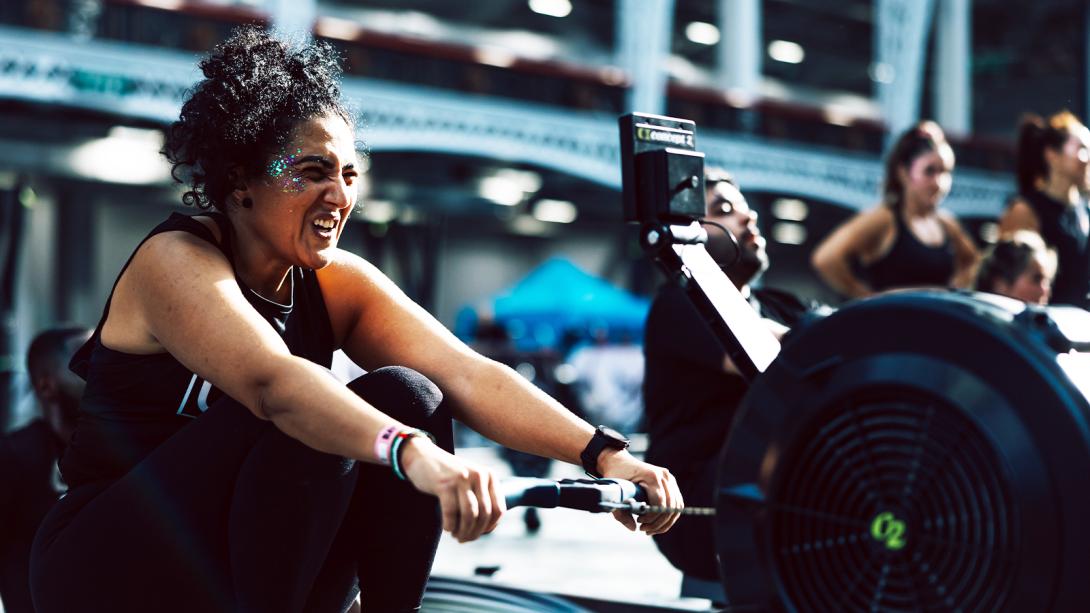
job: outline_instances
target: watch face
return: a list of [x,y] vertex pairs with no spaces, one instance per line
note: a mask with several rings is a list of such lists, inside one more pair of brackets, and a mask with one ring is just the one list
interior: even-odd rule
[[606,426],[599,426],[598,429],[603,435],[612,440],[626,445],[630,442],[625,436],[613,429]]

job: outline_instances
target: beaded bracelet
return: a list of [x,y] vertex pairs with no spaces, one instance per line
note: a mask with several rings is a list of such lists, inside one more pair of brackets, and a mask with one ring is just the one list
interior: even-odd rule
[[417,429],[407,429],[400,431],[396,434],[389,451],[389,463],[395,475],[398,479],[403,481],[407,479],[401,466],[400,458],[400,454],[402,447],[402,443],[413,437],[428,437],[434,444],[436,441],[435,437],[431,434],[423,430]]
[[374,455],[381,464],[389,465],[389,452],[391,444],[399,430],[399,426],[395,425],[388,425],[380,431],[375,440],[374,447]]

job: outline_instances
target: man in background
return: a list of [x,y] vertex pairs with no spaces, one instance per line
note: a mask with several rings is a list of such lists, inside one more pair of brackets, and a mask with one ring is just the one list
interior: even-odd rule
[[30,549],[39,523],[65,489],[57,467],[57,462],[72,433],[84,382],[67,368],[68,360],[90,335],[90,331],[82,328],[65,328],[44,331],[33,339],[27,354],[27,369],[40,412],[38,417],[26,426],[0,437],[0,598],[5,613],[34,613],[30,597],[28,575]]
[[[737,408],[748,388],[712,331],[681,288],[672,282],[661,287],[652,305],[646,325],[644,346],[645,360],[644,394],[646,427],[649,437],[646,461],[666,467],[676,476],[687,506],[702,507],[714,506],[715,481],[719,455]],[[778,338],[812,307],[787,292],[751,286],[769,266],[764,239],[757,225],[758,214],[751,209],[731,176],[719,169],[706,172],[706,220],[728,229],[737,240],[737,245],[720,229],[707,224],[707,251]],[[653,537],[660,550],[674,566],[688,575],[705,581],[719,582],[712,517],[688,516],[681,519],[669,533]]]

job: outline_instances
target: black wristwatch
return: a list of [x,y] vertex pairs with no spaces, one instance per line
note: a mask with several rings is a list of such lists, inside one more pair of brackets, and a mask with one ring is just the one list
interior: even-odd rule
[[617,431],[603,425],[598,425],[592,438],[580,455],[582,465],[587,474],[595,478],[601,478],[601,474],[598,470],[598,457],[605,448],[610,448],[618,450],[623,450],[629,447],[630,441]]

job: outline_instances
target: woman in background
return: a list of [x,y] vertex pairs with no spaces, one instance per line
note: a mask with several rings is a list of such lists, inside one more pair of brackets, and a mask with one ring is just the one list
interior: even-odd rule
[[834,231],[815,249],[811,261],[816,272],[831,287],[847,298],[861,298],[887,289],[909,287],[968,287],[972,282],[979,255],[975,246],[952,215],[938,208],[950,189],[954,155],[940,127],[932,121],[924,121],[902,134],[886,159],[882,204],[857,215]]
[[1056,251],[1058,263],[1055,281],[1052,288],[1052,303],[1073,305],[1085,308],[1090,307],[1090,221],[1085,194],[1090,187],[1090,132],[1071,112],[1063,111],[1052,116],[1046,121],[1035,115],[1028,115],[1021,123],[1017,151],[1017,178],[1020,197],[1005,210],[1000,222],[1000,232],[1004,235],[1019,230],[1029,230],[1039,233],[1047,244]]
[[996,243],[986,254],[981,264],[976,281],[976,290],[1005,296],[1033,304],[1045,305],[1049,302],[1052,284],[1057,268],[1056,253],[1047,247],[1040,235],[1026,230],[1020,230]]

